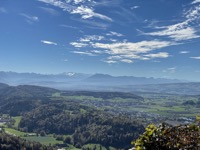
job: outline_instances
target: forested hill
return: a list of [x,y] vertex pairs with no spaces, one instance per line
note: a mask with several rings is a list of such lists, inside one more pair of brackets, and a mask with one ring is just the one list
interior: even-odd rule
[[8,98],[17,97],[45,97],[53,95],[51,94],[53,93],[59,91],[51,88],[37,86],[27,85],[11,86],[7,86],[3,84],[5,86],[1,86],[1,83],[0,86],[0,97]]
[[97,143],[102,145],[106,147],[111,146],[117,148],[123,148],[130,147],[131,140],[138,137],[140,133],[144,132],[144,127],[136,120],[134,121],[129,118],[125,116],[116,116],[84,106],[70,102],[65,103],[59,102],[61,103],[56,103],[46,104],[34,109],[31,111],[24,114],[19,125],[20,130],[24,131],[49,134],[67,135],[71,135],[67,142],[79,148],[86,144],[91,143]]
[[140,96],[136,95],[132,93],[118,92],[99,92],[83,91],[66,91],[61,94],[64,96],[75,96],[73,95],[80,96],[91,96],[97,98],[107,99],[116,98],[127,98],[136,99],[140,101],[141,101],[144,99]]
[[[95,100],[101,99],[122,98],[127,98],[134,101],[135,100],[141,101],[144,99],[141,97],[130,93],[110,92],[75,92],[75,96],[73,92],[60,91],[49,88],[34,86],[29,86],[23,85],[14,87],[12,86],[7,86],[0,90],[0,112],[3,114],[8,114],[12,116],[20,116],[21,120],[18,127],[16,129],[27,132],[31,132],[37,133],[41,135],[51,135],[62,136],[61,140],[66,144],[72,145],[78,148],[83,148],[87,144],[93,143],[96,144],[100,144],[105,147],[111,146],[115,148],[127,148],[131,147],[131,141],[139,136],[144,130],[143,125],[135,118],[131,118],[128,116],[120,115],[116,115],[100,110],[98,110],[94,107],[90,107],[82,104],[77,100],[73,97],[91,97]],[[60,92],[62,96],[53,96]],[[65,98],[67,94],[70,98],[66,99]]]
[[0,83],[0,90],[7,87],[9,86],[6,84]]

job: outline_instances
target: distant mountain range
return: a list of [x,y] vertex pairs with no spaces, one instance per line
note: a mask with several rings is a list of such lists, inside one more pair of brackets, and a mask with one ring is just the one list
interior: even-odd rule
[[73,84],[77,83],[88,84],[100,85],[98,84],[109,85],[134,85],[153,84],[174,83],[180,83],[184,81],[178,80],[169,79],[161,78],[149,78],[143,77],[123,76],[113,76],[106,74],[96,74],[90,75],[92,74],[75,73],[71,72],[58,74],[46,74],[26,73],[6,72],[1,71],[0,74],[0,82],[12,85],[31,84],[36,84],[55,83],[64,83]]
[[[187,94],[200,95],[200,83],[192,83],[185,81],[175,79],[155,78],[151,77],[151,78],[142,77],[126,76],[113,76],[106,74],[91,74],[75,73],[71,72],[58,74],[46,74],[26,73],[6,72],[0,71],[0,83],[2,83],[10,85],[34,85],[41,86],[50,87],[63,90],[68,90],[101,91],[114,91],[131,92],[135,91],[140,92],[149,92],[164,93],[183,94]],[[2,84],[2,86],[6,86],[4,85]]]

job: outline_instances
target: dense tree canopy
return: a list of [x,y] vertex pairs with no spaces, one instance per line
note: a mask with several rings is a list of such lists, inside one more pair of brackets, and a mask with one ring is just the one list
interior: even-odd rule
[[69,103],[64,103],[60,102],[54,103],[53,102],[48,104],[43,105],[31,111],[24,114],[19,125],[20,130],[31,132],[35,132],[39,133],[44,132],[48,134],[57,134],[62,135],[71,134],[72,136],[70,142],[75,146],[82,146],[88,143],[97,143],[101,144],[105,146],[111,146],[120,148],[130,146],[131,140],[137,138],[139,134],[143,132],[144,130],[143,126],[138,123],[137,121],[133,121],[129,118],[122,116],[114,116],[110,114],[81,105],[73,103],[67,102]]

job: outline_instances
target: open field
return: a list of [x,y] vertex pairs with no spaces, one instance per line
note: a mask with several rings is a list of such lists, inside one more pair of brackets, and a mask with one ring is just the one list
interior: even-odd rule
[[11,128],[5,127],[5,131],[10,134],[16,135],[17,136],[24,137],[27,133],[16,130]]
[[15,116],[17,117],[12,117],[15,121],[14,125],[13,126],[14,128],[18,128],[19,123],[21,119],[21,116]]
[[59,144],[63,144],[63,142],[61,141],[54,140],[56,139],[50,136],[43,136],[45,137],[39,136],[30,136],[28,137],[22,137],[28,140],[33,141],[40,142],[42,144],[47,145],[51,144],[52,145]]
[[42,136],[30,136],[28,135],[33,133],[22,132],[11,128],[5,127],[5,131],[9,134],[10,134],[21,137],[22,138],[32,141],[40,142],[42,144],[47,145],[51,144],[52,145],[56,144],[60,144],[64,143],[62,141],[58,141],[54,138],[53,137],[52,135]]

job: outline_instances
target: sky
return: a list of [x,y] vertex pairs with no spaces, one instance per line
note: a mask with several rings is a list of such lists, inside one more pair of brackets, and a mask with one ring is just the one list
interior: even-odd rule
[[30,72],[46,74],[55,74],[65,72],[72,72],[92,74],[96,73],[109,74],[115,76],[130,76],[147,77],[179,79],[194,81],[200,81],[200,0],[16,0],[0,0],[0,71]]

